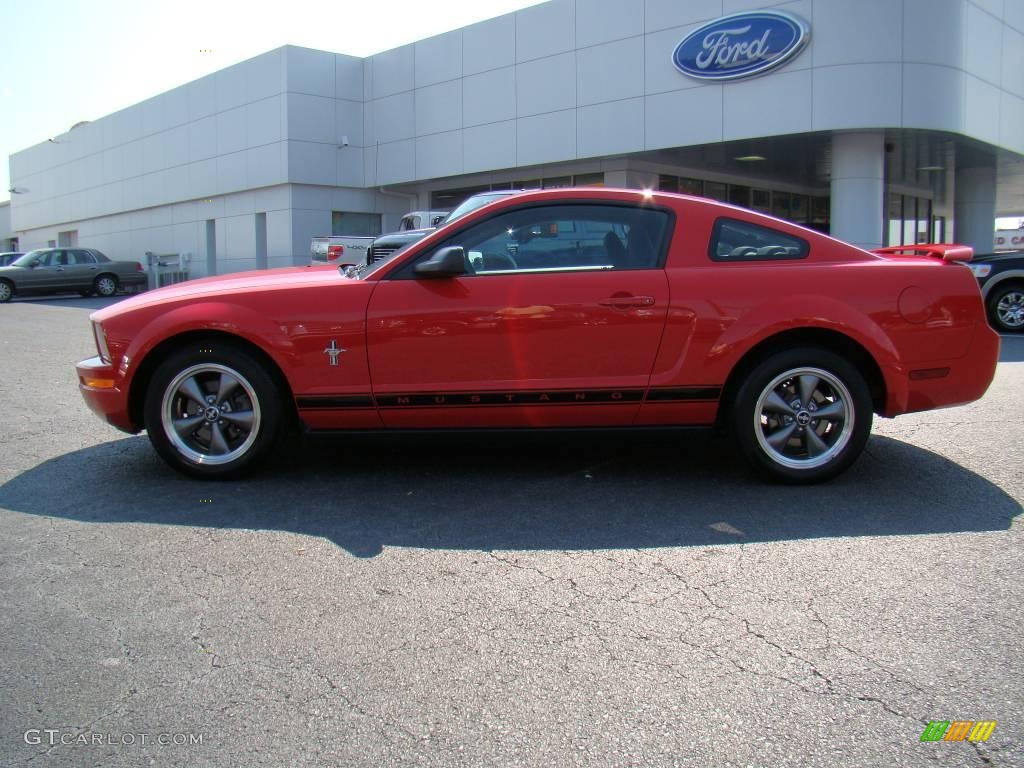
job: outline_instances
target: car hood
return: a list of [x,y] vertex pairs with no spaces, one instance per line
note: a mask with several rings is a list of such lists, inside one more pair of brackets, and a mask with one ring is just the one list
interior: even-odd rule
[[258,270],[192,280],[143,293],[100,310],[92,315],[92,319],[99,322],[138,308],[164,304],[174,304],[190,300],[200,300],[251,292],[321,285],[342,286],[359,282],[343,277],[335,266],[329,265],[315,265],[265,270]]

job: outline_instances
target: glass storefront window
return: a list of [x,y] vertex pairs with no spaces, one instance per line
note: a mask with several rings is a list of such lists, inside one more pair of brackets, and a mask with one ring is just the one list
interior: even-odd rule
[[734,205],[745,207],[749,207],[750,203],[750,188],[742,185],[729,185],[728,192],[728,202]]
[[557,177],[547,178],[542,180],[542,185],[544,189],[564,188],[572,186],[572,176],[563,176],[561,177]]
[[770,190],[758,189],[751,189],[750,207],[754,210],[764,213],[770,213],[771,209],[770,201],[771,195]]
[[917,198],[904,195],[902,244],[916,244],[916,220]]
[[781,218],[788,219],[790,215],[790,193],[786,192],[772,192],[772,215]]
[[679,191],[678,177],[671,175],[661,174],[663,175],[659,175],[659,183],[658,187],[659,191],[671,192],[674,193]]
[[888,231],[887,246],[902,245],[901,226],[903,216],[902,203],[902,195],[890,194],[888,197]]
[[678,179],[679,192],[686,194],[698,196],[703,196],[704,192],[704,181],[697,179],[682,177]]
[[790,201],[790,219],[795,222],[800,223],[805,223],[808,219],[808,198],[804,195],[792,194]]
[[370,213],[332,211],[332,235],[338,236],[342,235],[353,236],[377,236],[381,234],[382,226],[382,218],[380,214]]
[[705,191],[705,196],[712,199],[722,201],[728,201],[727,189],[727,185],[722,183],[706,181],[704,185]]

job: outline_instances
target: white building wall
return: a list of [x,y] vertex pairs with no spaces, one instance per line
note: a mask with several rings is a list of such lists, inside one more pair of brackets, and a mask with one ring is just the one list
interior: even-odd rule
[[[1024,3],[980,0],[802,0],[760,3],[741,0],[555,0],[368,58],[364,68],[364,183],[395,184],[490,170],[772,135],[884,127],[950,130],[1024,154]],[[811,41],[804,52],[772,74],[741,82],[708,84],[685,77],[670,63],[674,47],[691,31],[722,14],[766,6],[795,13],[811,23]]]

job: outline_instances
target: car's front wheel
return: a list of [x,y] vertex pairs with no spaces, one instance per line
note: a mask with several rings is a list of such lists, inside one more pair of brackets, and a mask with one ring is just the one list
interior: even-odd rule
[[826,350],[808,347],[777,352],[756,366],[738,389],[731,411],[732,433],[744,455],[759,473],[774,481],[798,484],[821,482],[836,476],[849,468],[862,452],[870,434],[873,416],[871,395],[864,378],[848,360]]
[[1018,332],[1024,329],[1024,285],[1017,283],[1013,283],[997,287],[992,291],[988,301],[989,314],[993,325],[998,330],[1006,332]]
[[150,440],[157,452],[175,469],[198,478],[223,478],[242,474],[266,458],[286,431],[286,410],[280,387],[253,354],[230,343],[219,341],[206,341],[173,354],[157,368],[149,384],[144,407],[144,420]]
[[119,287],[117,278],[111,275],[100,275],[95,280],[93,286],[94,292],[100,296],[105,297],[109,297],[115,295]]
[[0,280],[0,303],[5,303],[10,301],[14,294],[13,284],[6,280]]

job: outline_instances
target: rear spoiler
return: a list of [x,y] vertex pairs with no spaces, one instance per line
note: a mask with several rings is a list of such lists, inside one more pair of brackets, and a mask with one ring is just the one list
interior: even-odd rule
[[973,247],[959,244],[943,244],[920,244],[873,249],[871,252],[882,255],[920,255],[940,258],[946,261],[966,262],[972,259],[974,252]]

